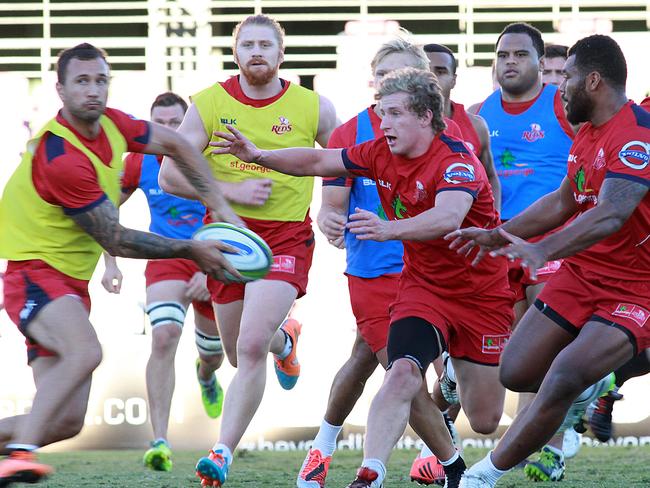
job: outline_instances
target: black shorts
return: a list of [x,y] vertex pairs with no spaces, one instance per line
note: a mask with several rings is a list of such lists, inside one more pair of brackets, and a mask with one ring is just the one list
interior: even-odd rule
[[390,369],[394,361],[403,358],[409,359],[415,363],[424,375],[428,367],[446,348],[442,333],[431,323],[421,318],[415,317],[406,317],[392,323],[389,330],[387,349],[388,362],[387,369]]

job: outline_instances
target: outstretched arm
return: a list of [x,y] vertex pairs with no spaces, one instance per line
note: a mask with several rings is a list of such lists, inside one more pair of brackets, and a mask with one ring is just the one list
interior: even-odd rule
[[171,239],[154,234],[123,227],[119,222],[118,209],[107,199],[87,211],[70,216],[82,229],[90,235],[109,253],[114,256],[148,259],[177,258],[193,259],[205,273],[211,275],[218,280],[227,282],[224,273],[224,269],[238,277],[239,273],[234,269],[221,253],[220,250],[234,252],[231,247],[218,241],[198,241]]
[[611,177],[605,180],[600,192],[598,205],[590,209],[579,216],[570,224],[561,230],[534,244],[527,243],[523,241],[506,236],[512,244],[492,253],[496,255],[506,255],[512,258],[522,258],[522,264],[532,270],[542,266],[546,261],[559,259],[573,255],[589,247],[621,229],[627,220],[648,192],[648,185],[623,178]]
[[458,253],[468,256],[477,245],[481,248],[474,258],[472,264],[477,265],[487,252],[493,251],[506,245],[510,242],[506,235],[515,236],[523,240],[543,234],[559,227],[578,211],[568,178],[566,176],[557,190],[542,197],[521,213],[508,221],[501,226],[490,230],[477,228],[459,229],[447,235],[444,239],[452,241],[449,248],[456,249]]
[[[190,186],[198,199],[210,210],[214,219],[220,221],[225,221],[237,225],[243,225],[242,221],[234,213],[228,204],[212,175],[208,165],[200,152],[182,135],[166,127],[156,124],[151,124],[151,138],[144,152],[172,157],[176,166],[182,174],[183,180],[178,180]],[[166,190],[163,184],[162,188]]]
[[297,147],[288,149],[268,150],[260,150],[238,130],[227,124],[229,133],[214,131],[215,135],[223,140],[209,143],[218,149],[212,150],[213,154],[231,154],[243,161],[257,164],[287,174],[297,176],[350,176],[343,162],[341,149],[318,149]]

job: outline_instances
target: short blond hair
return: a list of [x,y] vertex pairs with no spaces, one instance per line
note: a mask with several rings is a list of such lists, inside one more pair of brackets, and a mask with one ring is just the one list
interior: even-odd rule
[[416,62],[414,66],[416,68],[424,70],[428,69],[429,65],[429,61],[424,51],[421,47],[414,44],[404,37],[396,37],[381,45],[371,62],[371,68],[374,75],[374,73],[377,65],[388,55],[398,53],[403,53],[411,55]]
[[271,27],[274,31],[281,51],[284,51],[284,39],[285,33],[284,29],[278,21],[267,15],[263,14],[258,14],[256,15],[252,15],[247,17],[236,25],[233,30],[233,52],[235,49],[240,32],[243,27],[250,25],[257,25]]
[[408,67],[395,70],[383,77],[379,84],[375,98],[380,101],[382,97],[395,93],[403,92],[409,95],[406,106],[408,110],[420,117],[424,117],[428,109],[433,113],[431,125],[435,132],[440,132],[447,128],[443,115],[444,101],[436,76],[428,70]]

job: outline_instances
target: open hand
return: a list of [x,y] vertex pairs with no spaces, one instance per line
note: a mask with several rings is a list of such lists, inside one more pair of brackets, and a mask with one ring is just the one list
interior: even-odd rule
[[478,252],[472,261],[472,266],[476,266],[488,252],[499,248],[508,242],[503,236],[498,233],[497,229],[486,229],[475,227],[469,227],[456,230],[446,235],[444,239],[451,242],[449,248],[466,257],[470,255],[477,246],[479,247]]
[[254,162],[261,157],[261,151],[237,129],[230,125],[225,126],[231,132],[229,133],[214,130],[213,134],[223,140],[217,141],[213,141],[208,144],[211,146],[218,148],[211,151],[212,154],[230,154],[245,162]]
[[355,208],[355,213],[349,216],[349,221],[346,226],[349,231],[356,235],[357,239],[362,240],[386,241],[395,238],[390,235],[390,222],[380,219],[375,213],[365,210],[359,208]]
[[537,243],[530,243],[499,228],[499,234],[511,244],[501,248],[490,252],[490,256],[505,256],[510,260],[521,259],[521,266],[528,269],[531,279],[535,280],[537,277],[537,270],[545,265],[548,259],[542,247]]

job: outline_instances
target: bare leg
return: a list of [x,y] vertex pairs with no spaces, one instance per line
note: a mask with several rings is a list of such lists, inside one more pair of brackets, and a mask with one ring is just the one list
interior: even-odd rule
[[74,409],[75,419],[67,418],[70,424],[76,426],[64,434],[69,435],[83,423],[91,374],[101,361],[101,349],[94,330],[88,319],[88,311],[78,299],[68,296],[63,296],[46,305],[28,327],[28,334],[44,347],[58,354],[57,360],[47,368],[36,367],[38,378],[38,386],[31,412],[27,415],[19,417],[15,423],[12,442],[40,446],[53,437],[47,434],[51,428],[50,424],[69,403],[72,397],[83,404]]
[[[595,322],[588,322],[583,328],[577,338],[562,351],[553,362],[543,381],[535,399],[526,412],[516,418],[501,440],[491,457],[494,464],[498,469],[509,469],[529,454],[542,447],[555,433],[561,424],[571,404],[580,393],[631,358],[633,349],[626,334],[618,329]],[[539,343],[530,342],[531,346],[539,347]],[[544,324],[534,324],[539,327]]]
[[[170,321],[155,324],[152,329],[152,349],[146,369],[146,381],[152,427],[155,439],[166,439],[172,399],[175,386],[175,357],[177,348],[182,332],[182,327],[176,322]],[[184,307],[188,307],[188,300],[183,296],[187,285],[183,280],[169,280],[156,283],[147,288],[147,304],[158,302],[166,302],[181,303]]]
[[[263,396],[266,380],[266,358],[278,329],[291,307],[297,295],[296,289],[288,283],[280,281],[261,280],[247,284],[243,310],[237,343],[237,371],[226,393],[219,443],[226,445],[232,450],[236,447],[258,408]],[[227,328],[232,328],[233,324],[222,323],[219,315],[220,325],[225,338]],[[284,345],[284,336],[282,332],[282,345]],[[276,346],[276,351],[280,352],[281,348]]]

